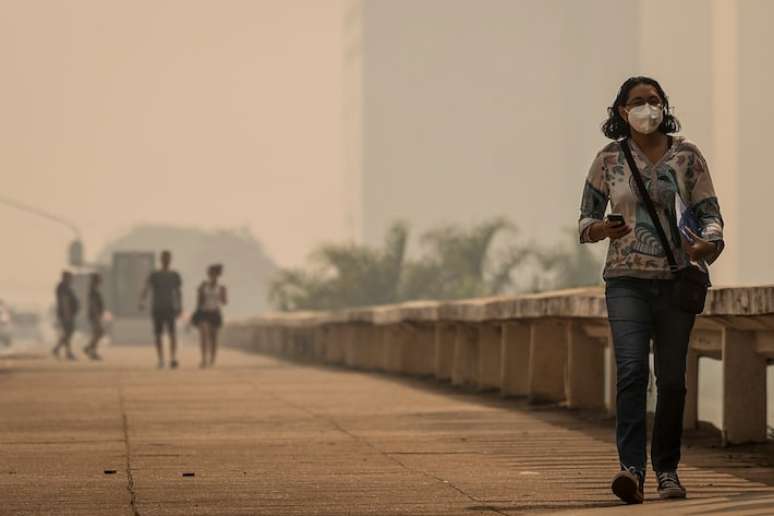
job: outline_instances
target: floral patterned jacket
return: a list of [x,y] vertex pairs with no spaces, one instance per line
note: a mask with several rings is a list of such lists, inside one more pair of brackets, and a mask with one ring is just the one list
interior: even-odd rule
[[[641,201],[638,188],[619,143],[613,141],[599,152],[592,164],[583,191],[579,229],[581,243],[590,243],[589,228],[594,222],[602,221],[609,201],[612,212],[622,214],[633,230],[622,238],[610,242],[603,276],[605,279],[615,277],[631,277],[649,279],[670,279],[672,275],[663,247],[645,206]],[[707,164],[697,146],[681,136],[675,136],[669,149],[657,163],[652,163],[633,141],[629,140],[632,153],[671,245],[676,260],[681,268],[688,264],[688,257],[683,248],[675,214],[675,196],[679,194],[686,206],[692,209],[702,228],[702,237],[716,243],[717,251],[706,261],[711,264],[723,250],[723,222]]]

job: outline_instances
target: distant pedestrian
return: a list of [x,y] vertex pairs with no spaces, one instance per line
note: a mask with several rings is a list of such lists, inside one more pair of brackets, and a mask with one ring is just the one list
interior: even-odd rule
[[55,292],[56,300],[56,313],[61,333],[60,338],[52,352],[56,358],[60,359],[60,350],[64,348],[67,360],[72,360],[76,359],[71,350],[71,340],[75,330],[76,318],[79,308],[79,303],[76,295],[72,288],[72,274],[68,271],[64,271]]
[[[621,470],[612,481],[613,493],[627,503],[643,503],[646,460],[646,408],[651,339],[653,343],[657,399],[651,446],[651,465],[655,471],[660,498],[686,498],[686,492],[676,473],[680,461],[686,386],[686,356],[696,314],[702,310],[709,280],[707,265],[715,261],[723,250],[723,223],[707,164],[698,147],[681,136],[673,136],[681,127],[671,112],[667,96],[657,81],[646,77],[632,77],[622,85],[603,126],[603,133],[613,141],[599,152],[591,167],[583,193],[579,226],[581,243],[610,239],[604,274],[607,308],[617,368],[616,435]],[[683,222],[691,218],[695,222],[692,229]],[[677,211],[686,205],[688,217]],[[609,202],[613,213],[604,216]]]
[[100,340],[104,335],[103,318],[105,309],[104,302],[100,289],[101,281],[101,275],[97,273],[91,273],[90,280],[88,298],[88,317],[92,332],[90,343],[82,350],[91,360],[101,360],[101,356],[97,353],[97,347]]
[[178,367],[177,356],[176,320],[182,311],[182,280],[178,272],[171,269],[172,256],[170,250],[161,252],[161,268],[151,273],[141,294],[140,309],[144,311],[145,301],[150,291],[151,295],[151,311],[155,341],[158,357],[158,368],[165,367],[163,344],[163,335],[166,329],[170,342],[170,366],[173,370]]
[[214,365],[217,351],[219,331],[223,323],[222,306],[227,304],[227,288],[219,283],[219,279],[223,271],[222,265],[216,264],[207,268],[207,278],[199,287],[197,291],[197,307],[191,320],[199,328],[201,343],[201,354],[202,358],[200,366],[203,368]]

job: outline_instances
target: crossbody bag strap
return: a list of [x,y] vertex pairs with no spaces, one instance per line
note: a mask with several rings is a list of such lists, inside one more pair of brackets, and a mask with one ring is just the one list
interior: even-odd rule
[[661,243],[666,255],[667,260],[673,272],[677,271],[678,267],[668,239],[662,226],[651,197],[648,193],[640,173],[632,154],[627,140],[625,139],[618,143],[623,151],[632,174],[639,189],[641,198],[652,220]]

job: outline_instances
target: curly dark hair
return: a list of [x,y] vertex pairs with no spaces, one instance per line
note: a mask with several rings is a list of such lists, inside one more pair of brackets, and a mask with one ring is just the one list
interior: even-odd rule
[[612,106],[607,109],[608,117],[602,125],[602,131],[605,136],[613,140],[617,140],[630,136],[630,128],[628,123],[620,116],[618,108],[626,104],[631,89],[640,84],[645,84],[653,86],[662,100],[664,111],[664,118],[657,130],[665,134],[670,134],[679,132],[681,127],[679,120],[670,112],[670,107],[668,98],[662,87],[656,80],[649,77],[641,76],[636,76],[628,79],[622,84]]

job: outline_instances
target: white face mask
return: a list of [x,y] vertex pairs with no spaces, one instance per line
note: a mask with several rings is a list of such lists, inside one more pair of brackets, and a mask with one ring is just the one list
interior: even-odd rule
[[654,132],[659,127],[663,120],[663,108],[653,106],[646,104],[631,109],[627,111],[628,121],[631,127],[638,132],[642,134],[649,134]]

